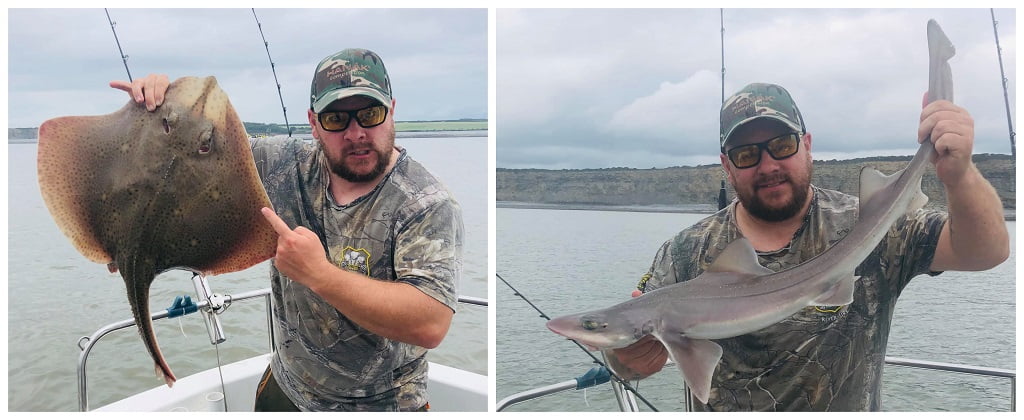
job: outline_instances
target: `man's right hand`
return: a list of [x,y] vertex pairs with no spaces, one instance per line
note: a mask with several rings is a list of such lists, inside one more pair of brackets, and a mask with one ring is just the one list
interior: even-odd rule
[[[649,334],[636,342],[624,348],[614,349],[609,353],[605,354],[609,357],[609,363],[613,371],[622,378],[630,380],[642,379],[660,371],[668,359],[667,351],[662,343]],[[630,296],[635,298],[643,294],[635,289]]]
[[653,336],[649,335],[626,347],[612,350],[611,354],[615,360],[610,362],[617,374],[625,379],[642,379],[660,371],[668,360],[668,354],[664,345]]
[[143,78],[137,79],[131,82],[123,81],[119,80],[110,82],[110,87],[126,91],[135,102],[140,104],[144,103],[148,111],[152,111],[162,104],[165,98],[165,94],[170,83],[167,75],[161,74],[150,74]]

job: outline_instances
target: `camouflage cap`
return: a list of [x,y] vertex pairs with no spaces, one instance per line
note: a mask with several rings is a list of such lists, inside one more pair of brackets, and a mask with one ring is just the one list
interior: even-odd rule
[[331,103],[337,100],[356,95],[368,96],[379,101],[390,109],[392,105],[392,95],[389,77],[382,61],[378,55],[371,51],[363,49],[346,49],[322,59],[318,65],[313,78],[311,89],[311,109],[318,114]]
[[781,122],[801,133],[807,132],[799,110],[789,93],[782,87],[774,84],[760,83],[751,83],[727,99],[722,106],[720,116],[720,144],[723,154],[725,150],[725,144],[735,129],[744,124],[758,118],[771,118]]

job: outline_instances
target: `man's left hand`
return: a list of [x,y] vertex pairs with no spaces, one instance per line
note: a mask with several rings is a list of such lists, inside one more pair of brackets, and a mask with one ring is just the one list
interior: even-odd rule
[[934,163],[939,180],[948,187],[954,186],[961,181],[968,170],[973,165],[971,159],[974,136],[974,121],[970,114],[964,109],[946,100],[938,100],[924,106],[920,116],[920,123],[918,131],[918,139],[919,143],[930,137],[936,151]]
[[321,242],[316,234],[303,226],[299,226],[293,230],[278,216],[271,209],[264,207],[261,212],[278,234],[278,242],[274,264],[280,272],[289,278],[313,289],[329,268],[333,266],[327,259]]

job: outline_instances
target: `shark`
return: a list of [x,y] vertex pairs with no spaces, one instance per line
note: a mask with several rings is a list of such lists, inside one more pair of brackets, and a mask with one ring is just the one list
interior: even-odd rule
[[[894,223],[903,215],[920,209],[929,200],[921,191],[921,179],[935,152],[931,139],[925,139],[906,168],[889,176],[869,167],[862,168],[860,179],[859,216],[849,233],[820,254],[796,266],[776,272],[760,266],[754,249],[748,240],[741,237],[730,243],[704,272],[691,280],[660,288],[607,308],[558,317],[545,324],[550,330],[594,349],[606,350],[625,347],[650,334],[663,344],[696,398],[705,404],[709,400],[712,377],[723,352],[721,346],[712,340],[729,338],[753,332],[780,322],[807,306],[840,306],[852,303],[857,279],[855,270],[881,241]],[[955,53],[955,49],[935,20],[930,20],[927,29],[929,49],[929,100],[952,99],[952,75],[948,61]]]

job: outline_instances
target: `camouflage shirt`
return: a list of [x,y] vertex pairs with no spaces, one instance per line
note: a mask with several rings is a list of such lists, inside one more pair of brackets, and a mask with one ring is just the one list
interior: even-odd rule
[[[858,266],[854,302],[840,307],[808,307],[777,324],[749,334],[715,341],[723,347],[723,355],[713,375],[710,399],[706,405],[694,400],[698,410],[705,411],[848,411],[881,410],[880,387],[890,325],[897,299],[912,277],[928,272],[946,214],[920,210],[898,220],[868,258]],[[735,202],[731,205],[679,233],[660,248],[649,271],[638,287],[642,292],[696,277],[709,267],[719,253],[733,240],[742,235],[735,224]],[[757,252],[760,264],[774,271],[792,267],[814,257],[845,236],[858,218],[858,198],[837,192],[813,187],[812,204],[804,221],[787,247],[771,252]]]
[[[316,142],[271,139],[254,141],[253,152],[258,171],[277,214],[292,228],[301,225],[317,233],[332,263],[342,268],[383,281],[405,282],[455,310],[457,297],[456,285],[461,272],[463,229],[460,206],[443,184],[399,147],[400,155],[394,167],[371,192],[344,206],[335,203],[328,190],[328,172],[324,155]],[[309,411],[350,410],[401,411],[418,409],[427,403],[426,386],[427,365],[425,348],[388,339],[372,333],[353,322],[308,288],[284,276],[272,264],[271,277],[276,348],[272,364],[274,376],[290,399],[301,409]]]

